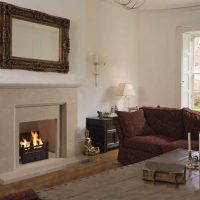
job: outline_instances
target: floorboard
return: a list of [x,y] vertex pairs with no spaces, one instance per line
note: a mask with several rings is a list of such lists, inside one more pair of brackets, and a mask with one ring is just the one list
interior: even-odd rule
[[41,176],[26,180],[6,185],[0,185],[0,195],[3,195],[12,193],[32,188],[32,189],[37,190],[44,189],[42,188],[47,188],[67,182],[68,182],[89,176],[108,170],[116,168],[122,165],[118,164],[117,157],[118,150],[111,150],[106,153],[97,155],[98,156],[89,157],[89,162],[78,164],[75,166],[71,167],[55,172]]

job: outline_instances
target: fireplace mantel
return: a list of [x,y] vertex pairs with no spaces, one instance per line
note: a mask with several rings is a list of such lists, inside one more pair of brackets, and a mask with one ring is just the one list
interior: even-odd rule
[[80,84],[74,83],[62,83],[64,84],[58,83],[49,83],[51,84],[47,83],[0,83],[0,89],[20,89],[37,88],[79,88],[80,86]]
[[[4,184],[36,176],[60,169],[67,166],[67,165],[83,161],[85,158],[81,157],[81,139],[77,135],[77,93],[79,85],[75,84],[0,84],[0,160],[0,184]],[[60,115],[65,116],[61,118],[62,122],[61,133],[65,135],[63,141],[65,145],[62,157],[51,160],[49,159],[36,162],[32,165],[27,164],[20,168],[16,161],[19,154],[19,142],[16,136],[19,134],[19,122],[21,118],[18,117],[23,115],[23,119],[26,119],[26,115],[30,115],[34,122],[35,117],[43,119],[48,113],[52,113],[50,109],[45,111],[45,109],[54,106],[58,106],[60,110]],[[28,113],[23,114],[27,110],[35,110],[38,109],[40,114],[36,114],[32,115]],[[42,165],[41,170],[39,170],[38,165]],[[5,138],[7,139],[7,143],[5,143]],[[51,161],[54,165],[50,165]],[[34,170],[35,167],[38,170]]]

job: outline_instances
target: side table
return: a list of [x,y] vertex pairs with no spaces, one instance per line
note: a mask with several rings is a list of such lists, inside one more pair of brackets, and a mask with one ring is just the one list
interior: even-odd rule
[[86,128],[89,130],[92,141],[93,146],[96,146],[100,148],[100,152],[103,153],[107,152],[110,149],[117,148],[119,145],[118,134],[117,136],[116,130],[112,122],[112,118],[104,118],[100,119],[96,117],[91,117],[93,118],[86,118]]

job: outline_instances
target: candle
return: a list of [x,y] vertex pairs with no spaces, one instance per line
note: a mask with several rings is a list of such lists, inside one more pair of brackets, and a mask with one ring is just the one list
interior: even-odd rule
[[200,131],[199,133],[199,153],[200,151]]
[[188,133],[188,151],[191,151],[191,135],[192,134]]

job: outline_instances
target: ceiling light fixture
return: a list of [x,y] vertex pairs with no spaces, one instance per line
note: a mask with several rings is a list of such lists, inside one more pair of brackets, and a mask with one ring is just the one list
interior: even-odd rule
[[129,10],[132,9],[136,9],[140,7],[144,4],[146,0],[114,0],[115,2],[123,6],[127,9]]

